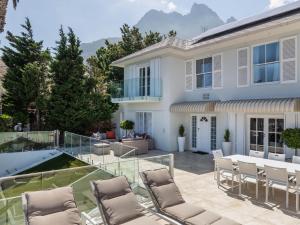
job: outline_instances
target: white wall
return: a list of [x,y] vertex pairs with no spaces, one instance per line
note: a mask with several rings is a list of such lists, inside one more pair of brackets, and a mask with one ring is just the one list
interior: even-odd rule
[[0,154],[0,176],[6,176],[16,174],[32,167],[43,162],[52,158],[56,157],[62,153],[56,150],[43,150],[41,151],[32,151],[24,152],[8,153],[4,153]]

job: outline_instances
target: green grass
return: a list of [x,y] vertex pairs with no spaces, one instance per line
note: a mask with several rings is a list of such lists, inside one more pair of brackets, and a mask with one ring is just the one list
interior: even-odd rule
[[55,158],[49,160],[36,166],[25,171],[19,174],[27,174],[32,173],[43,172],[47,171],[65,169],[78,167],[87,166],[88,164],[81,161],[77,159],[66,154],[63,154]]

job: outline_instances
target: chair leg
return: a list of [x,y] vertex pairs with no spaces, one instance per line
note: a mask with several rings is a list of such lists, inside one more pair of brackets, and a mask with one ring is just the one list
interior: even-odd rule
[[241,175],[239,173],[239,178],[238,176],[239,182],[239,196],[241,196]]
[[217,173],[217,179],[218,189],[220,185],[220,170],[218,168]]
[[256,183],[256,199],[258,199],[258,180]]
[[266,194],[265,201],[268,202],[269,188],[269,183],[267,179],[266,182]]
[[286,208],[290,207],[289,206],[289,189],[287,186],[286,195]]
[[296,195],[296,211],[298,214],[299,210],[299,193],[297,190]]
[[234,181],[234,175],[232,174],[231,188],[231,191],[233,191]]

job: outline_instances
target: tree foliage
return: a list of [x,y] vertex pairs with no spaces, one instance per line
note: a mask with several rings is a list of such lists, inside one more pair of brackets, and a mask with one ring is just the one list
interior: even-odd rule
[[9,115],[13,115],[15,124],[17,122],[28,123],[31,117],[33,121],[31,121],[35,129],[39,129],[41,126],[41,122],[43,119],[43,114],[45,110],[45,106],[47,87],[47,82],[49,75],[48,67],[50,60],[50,55],[49,50],[43,50],[43,41],[35,41],[33,37],[33,33],[30,21],[26,17],[25,24],[21,25],[24,30],[20,35],[15,35],[10,32],[7,32],[7,39],[10,46],[6,46],[1,49],[3,53],[2,59],[8,68],[6,75],[3,80],[3,86],[5,90],[3,98],[3,111]]

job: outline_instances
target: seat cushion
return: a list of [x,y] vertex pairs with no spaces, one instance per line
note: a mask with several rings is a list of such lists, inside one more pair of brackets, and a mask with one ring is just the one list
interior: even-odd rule
[[176,205],[181,204],[185,202],[178,188],[174,183],[169,183],[171,184],[168,184],[160,186],[152,186],[151,189],[161,208],[164,209],[164,208]]
[[170,174],[168,170],[166,169],[156,169],[158,170],[144,171],[143,173],[145,177],[146,181],[149,186],[159,186],[167,184],[174,183],[173,179]]
[[126,177],[122,176],[121,177],[117,177],[112,179],[106,180],[97,181],[93,181],[93,183],[95,190],[95,194],[99,200],[109,199],[123,195],[124,195],[131,192],[131,189]]
[[53,224],[62,225],[81,225],[79,211],[76,209],[71,209],[64,211],[46,215],[42,216],[30,216],[28,219],[29,225],[55,225]]
[[210,225],[217,221],[218,220],[222,217],[212,212],[208,211],[205,211],[193,217],[187,219],[186,222],[187,224],[194,225]]
[[102,203],[106,217],[109,221],[111,225],[113,225],[120,224],[132,219],[139,217],[143,215],[142,213],[143,209],[142,208],[139,204],[135,196],[132,192],[131,192],[124,195],[102,201]]
[[224,217],[220,219],[213,223],[212,225],[241,225],[241,224],[234,221],[230,219],[226,218],[225,219]]
[[73,194],[73,191],[71,187],[62,187],[64,188],[59,188],[51,190],[43,191],[31,192],[25,193],[25,197],[27,201],[27,215],[28,217],[35,216],[42,216],[55,213],[64,211],[69,209],[73,209],[76,208],[76,205]]
[[160,223],[156,222],[156,221],[145,216],[143,216],[135,219],[122,224],[119,225],[160,225]]
[[174,217],[178,220],[180,220],[182,221],[201,213],[205,211],[205,210],[199,207],[194,206],[191,204],[187,203],[184,203],[177,205],[166,208],[164,210],[166,213]]

